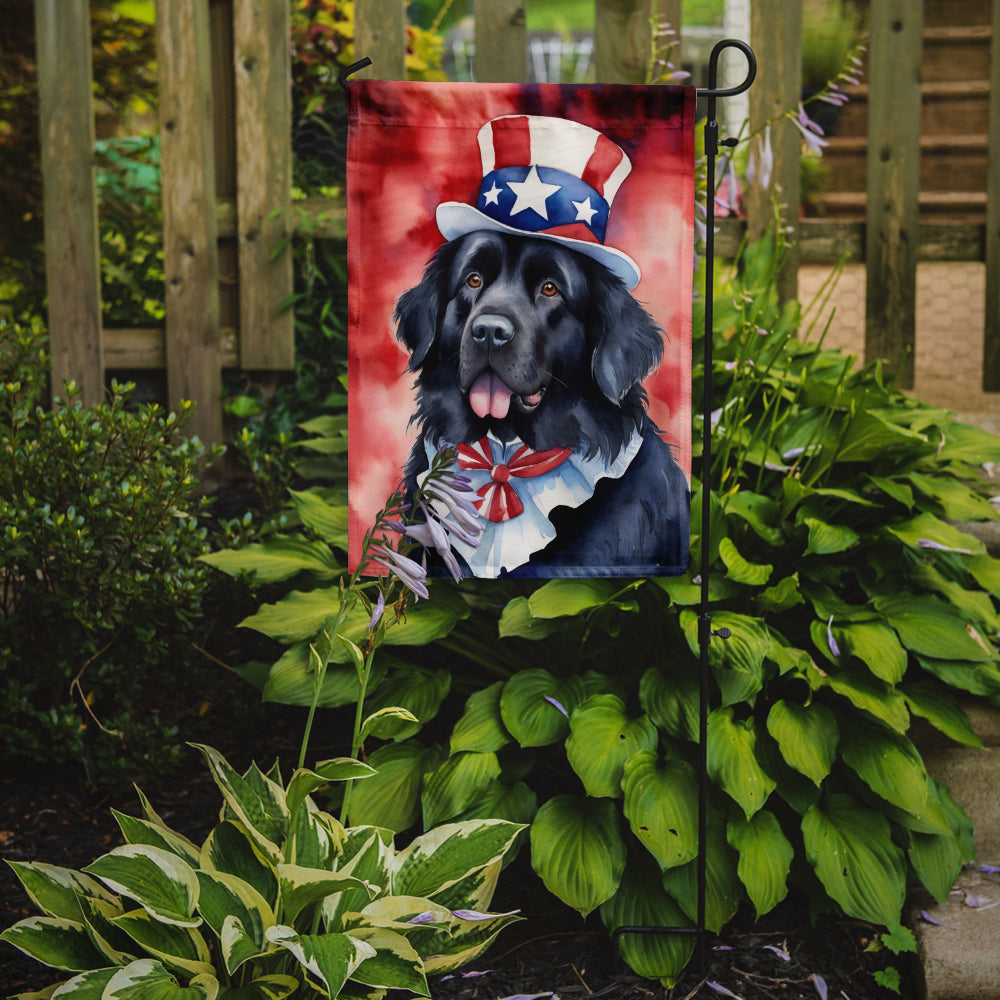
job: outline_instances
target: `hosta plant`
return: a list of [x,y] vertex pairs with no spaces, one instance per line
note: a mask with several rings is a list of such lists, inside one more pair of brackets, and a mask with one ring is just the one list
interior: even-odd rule
[[79,872],[42,863],[10,863],[40,913],[6,929],[0,938],[67,976],[61,984],[35,996],[88,1000],[275,1000],[286,997],[380,998],[393,988],[428,997],[427,975],[453,969],[476,957],[517,914],[488,912],[501,865],[522,827],[500,820],[446,824],[397,850],[391,831],[373,826],[346,827],[316,806],[312,794],[330,782],[369,779],[374,770],[353,758],[340,758],[297,770],[286,784],[275,767],[266,773],[254,765],[241,775],[216,750],[201,746],[224,802],[219,822],[200,846],[167,826],[141,794],[142,819],[115,813],[126,841]]

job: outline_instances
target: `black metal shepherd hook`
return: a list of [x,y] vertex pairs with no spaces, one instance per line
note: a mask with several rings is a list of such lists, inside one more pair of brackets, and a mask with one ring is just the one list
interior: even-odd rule
[[[616,943],[622,934],[693,934],[697,936],[698,960],[701,970],[706,968],[705,921],[707,877],[707,823],[708,801],[707,752],[707,722],[710,679],[708,653],[712,637],[729,638],[729,629],[712,630],[709,607],[710,537],[710,494],[708,487],[711,471],[712,336],[713,322],[715,196],[715,160],[721,145],[735,146],[739,140],[730,137],[720,142],[716,110],[716,98],[735,96],[748,90],[756,76],[756,58],[748,43],[735,39],[723,39],[715,45],[709,58],[709,88],[697,90],[697,96],[707,98],[707,119],[704,132],[707,167],[707,189],[705,254],[706,258],[702,478],[702,502],[699,629],[700,667],[699,728],[699,795],[698,814],[699,848],[697,863],[697,918],[695,927],[621,926],[613,934]],[[747,76],[737,87],[717,88],[718,62],[722,52],[728,48],[736,48],[744,53],[748,64]]]

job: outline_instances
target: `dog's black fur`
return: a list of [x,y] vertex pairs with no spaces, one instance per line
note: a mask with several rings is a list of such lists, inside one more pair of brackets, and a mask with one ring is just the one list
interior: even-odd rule
[[[417,374],[417,407],[412,419],[435,444],[474,442],[490,430],[502,441],[516,436],[538,451],[561,447],[613,461],[635,429],[642,434],[642,446],[622,477],[600,479],[592,498],[576,508],[557,507],[550,515],[558,536],[514,575],[604,575],[621,575],[614,567],[660,567],[660,572],[681,572],[687,564],[688,488],[684,475],[648,417],[642,380],[658,365],[663,349],[662,331],[617,278],[601,264],[554,241],[478,230],[444,245],[432,257],[419,284],[402,295],[396,305],[397,336],[410,352],[409,369]],[[509,392],[509,403],[477,414],[470,397],[485,375],[502,382],[501,398]],[[412,450],[405,468],[407,490],[414,491],[418,475],[428,467],[422,440]],[[480,387],[478,410],[488,407]]]

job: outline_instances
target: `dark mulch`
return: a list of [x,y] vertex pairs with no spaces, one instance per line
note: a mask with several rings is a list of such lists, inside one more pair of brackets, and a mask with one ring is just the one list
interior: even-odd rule
[[[503,932],[493,947],[467,970],[450,978],[432,977],[431,984],[435,1000],[490,1000],[517,995],[555,994],[561,998],[613,998],[617,1000],[680,1000],[726,996],[725,989],[745,1000],[785,1000],[821,997],[824,984],[830,1000],[884,1000],[892,996],[875,984],[872,973],[892,963],[903,972],[902,997],[918,994],[902,962],[883,952],[865,950],[872,941],[871,929],[857,922],[825,918],[812,927],[800,902],[788,902],[758,924],[742,913],[720,938],[706,941],[704,970],[689,968],[672,991],[635,975],[618,960],[594,916],[584,923],[545,892],[522,856],[503,874],[494,907],[501,910],[520,908],[526,919]],[[0,779],[0,859],[37,860],[78,869],[122,841],[110,807],[136,815],[140,812],[134,794],[103,795],[59,776],[6,776]],[[192,766],[149,794],[154,806],[168,824],[198,840],[213,826],[220,800],[206,769],[192,751]],[[5,944],[0,944],[0,995],[41,988],[61,978]],[[8,866],[0,865],[0,928],[32,914],[31,906]],[[219,742],[235,763],[245,757],[239,744]],[[279,735],[287,720],[277,719],[277,743],[290,746],[291,733]]]

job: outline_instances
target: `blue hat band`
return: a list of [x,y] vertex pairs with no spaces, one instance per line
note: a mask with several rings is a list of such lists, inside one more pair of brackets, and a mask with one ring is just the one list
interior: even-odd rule
[[603,244],[611,206],[594,188],[575,175],[556,168],[541,166],[501,168],[490,172],[484,177],[477,205],[479,211],[502,224],[529,232],[537,232],[575,224],[584,224],[599,242]]

